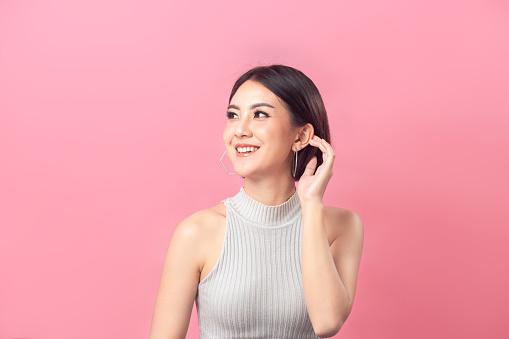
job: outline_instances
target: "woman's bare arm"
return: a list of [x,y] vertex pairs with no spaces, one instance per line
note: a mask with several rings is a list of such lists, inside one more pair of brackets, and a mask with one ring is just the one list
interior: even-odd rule
[[[362,251],[364,234],[362,219],[353,211],[310,204],[303,206],[303,221],[302,268],[304,293],[309,316],[317,335],[324,338],[328,338],[337,334],[351,312],[355,295],[357,279]],[[331,233],[332,243],[329,242],[325,224]],[[327,208],[328,214],[324,213]]]
[[203,237],[202,227],[203,211],[199,211],[184,220],[176,228],[171,239],[163,266],[159,288],[156,299],[150,331],[148,339],[170,339],[185,338],[187,331],[200,277],[200,272],[203,265],[204,254],[200,242]]

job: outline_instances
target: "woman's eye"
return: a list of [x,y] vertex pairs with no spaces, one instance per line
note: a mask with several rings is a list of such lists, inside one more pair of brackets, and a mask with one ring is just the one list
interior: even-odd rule
[[[254,114],[256,118],[263,118],[268,117],[270,116],[266,113],[262,111],[258,111],[254,113]],[[239,116],[235,113],[231,112],[227,112],[226,115],[228,119],[237,119],[238,117]]]
[[260,117],[259,114],[262,114],[261,118],[262,117],[266,117],[270,116],[266,113],[262,111],[257,111],[256,113],[255,111],[255,116],[256,116]]
[[227,112],[226,115],[228,119],[232,119],[236,117],[238,115],[235,113],[231,112]]

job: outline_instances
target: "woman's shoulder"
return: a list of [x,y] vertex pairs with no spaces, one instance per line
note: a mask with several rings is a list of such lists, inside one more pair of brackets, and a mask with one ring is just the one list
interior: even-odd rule
[[330,234],[329,239],[334,239],[340,236],[348,234],[354,235],[355,234],[359,235],[363,233],[363,224],[362,220],[359,215],[355,212],[351,210],[344,208],[328,206],[324,206],[324,215],[325,223],[327,230],[327,234]]
[[360,219],[359,215],[355,212],[351,210],[345,208],[329,206],[324,206],[324,215],[327,217],[340,220],[351,219],[359,218]]
[[226,214],[225,206],[222,202],[209,208],[200,210],[193,213],[181,221],[177,226],[174,233],[180,236],[188,238],[190,240],[207,239],[208,236],[217,231],[218,227],[225,224]]

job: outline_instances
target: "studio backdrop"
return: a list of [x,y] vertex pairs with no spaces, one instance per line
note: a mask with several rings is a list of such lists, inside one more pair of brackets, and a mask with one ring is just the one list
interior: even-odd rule
[[[230,91],[236,78],[253,66],[279,63],[295,67],[310,77],[320,90],[327,109],[335,154],[334,174],[325,193],[324,204],[353,210],[364,220],[365,238],[353,311],[336,338],[350,339],[509,338],[507,315],[509,276],[508,224],[508,163],[509,4],[499,0],[437,1],[151,1],[27,1],[5,0],[0,1],[0,339],[27,338],[39,339],[147,338],[165,253],[176,225],[196,210],[208,208],[237,193],[243,182],[240,177],[226,174],[219,160],[224,151],[222,136]],[[194,308],[187,338],[199,338],[198,320]]]

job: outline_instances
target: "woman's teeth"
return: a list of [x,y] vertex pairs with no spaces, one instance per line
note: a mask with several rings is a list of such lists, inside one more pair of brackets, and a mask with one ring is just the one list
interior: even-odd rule
[[258,147],[241,147],[237,148],[237,150],[240,154],[241,153],[252,152],[258,150]]

